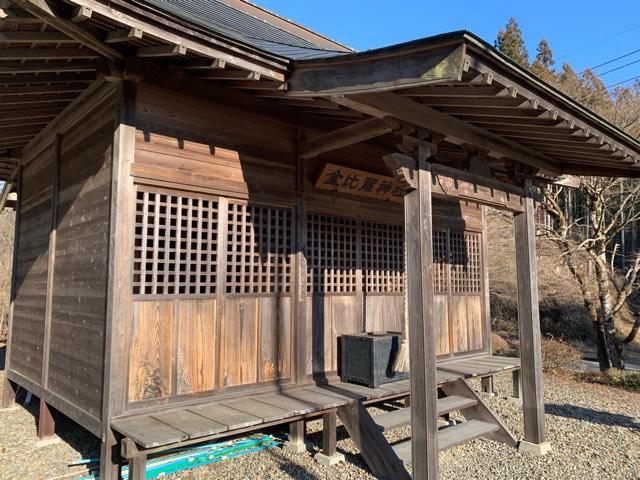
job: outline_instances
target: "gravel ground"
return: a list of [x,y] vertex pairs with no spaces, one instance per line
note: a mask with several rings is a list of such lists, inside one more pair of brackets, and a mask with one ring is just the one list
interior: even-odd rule
[[[441,453],[441,479],[479,479],[640,479],[640,394],[576,382],[568,378],[547,378],[545,390],[548,438],[554,450],[546,457],[536,457],[490,441],[480,440]],[[35,420],[37,400],[28,407],[0,412],[0,479],[32,479],[73,478],[75,471],[67,466],[72,460],[97,456],[97,439],[67,421],[60,420],[56,426],[63,441],[56,444],[38,447],[36,443]],[[320,421],[308,424],[309,439],[313,445],[312,451],[299,454],[287,453],[278,448],[165,477],[169,480],[223,479],[228,480],[263,479],[372,479],[356,449],[341,427],[338,432],[338,448],[346,457],[346,464],[327,468],[315,463],[311,455],[321,446]],[[496,377],[496,387],[503,396],[492,397],[482,394],[489,407],[500,415],[518,438],[523,436],[521,409],[506,399],[510,386],[511,376],[503,374]],[[389,437],[392,442],[409,437],[408,429],[394,431]]]

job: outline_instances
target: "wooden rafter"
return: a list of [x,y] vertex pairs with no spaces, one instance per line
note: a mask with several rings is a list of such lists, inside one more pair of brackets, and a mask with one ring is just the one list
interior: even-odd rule
[[374,138],[391,132],[400,127],[399,123],[383,119],[374,118],[365,120],[361,122],[330,132],[300,143],[298,156],[305,159],[312,158],[320,154]]
[[[173,46],[182,45],[191,53],[210,59],[218,59],[236,67],[260,73],[264,77],[281,82],[285,80],[284,71],[286,67],[279,68],[269,65],[266,61],[260,61],[257,56],[247,52],[242,52],[239,48],[227,45],[223,48],[222,43],[213,38],[209,38],[211,45],[207,45],[202,41],[196,41],[182,35],[175,34],[165,29],[139,19],[95,0],[69,0],[70,3],[79,7],[84,6],[91,8],[94,15],[100,15],[111,19],[115,19],[122,28],[137,28],[143,31],[145,36]],[[251,57],[255,57],[254,61]]]
[[59,16],[46,0],[11,0],[12,3],[38,18],[65,34],[107,58],[113,60],[117,60],[125,58],[121,53],[105,44],[88,32],[73,22]]
[[461,120],[393,93],[375,93],[377,94],[331,97],[335,102],[379,118],[392,117],[424,129],[444,135],[454,143],[469,143],[488,150],[492,156],[499,158],[507,157],[522,163],[556,174],[560,173],[552,158],[546,155],[536,152],[505,138],[469,124]]

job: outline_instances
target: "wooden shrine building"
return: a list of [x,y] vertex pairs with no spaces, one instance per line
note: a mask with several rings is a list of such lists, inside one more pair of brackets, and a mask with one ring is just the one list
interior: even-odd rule
[[[466,383],[465,377],[480,376],[486,389],[494,373],[511,369],[524,407],[525,433],[519,447],[538,453],[546,452],[535,253],[535,187],[563,175],[638,176],[639,143],[465,31],[359,53],[243,0],[1,0],[0,5],[0,175],[18,195],[10,327],[3,406],[11,406],[20,387],[40,398],[39,436],[52,435],[55,409],[102,439],[101,479],[116,478],[119,463],[130,462],[130,478],[143,479],[145,459],[167,449],[278,425],[290,425],[289,449],[303,446],[305,419],[324,418],[323,462],[334,462],[337,414],[374,474],[381,478],[403,478],[430,479],[437,478],[439,450],[479,436],[516,446],[517,440]],[[485,207],[499,208],[515,215],[521,359],[491,357]],[[371,388],[339,380],[341,335],[402,330],[406,301],[409,322],[410,378]],[[385,418],[369,416],[367,404],[411,395],[410,407]],[[412,439],[391,446],[382,431],[411,423]],[[438,418],[459,410],[468,421],[438,430]]]

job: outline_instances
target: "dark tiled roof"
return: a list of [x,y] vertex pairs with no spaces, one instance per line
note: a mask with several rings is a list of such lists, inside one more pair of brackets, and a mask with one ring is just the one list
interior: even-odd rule
[[143,3],[183,20],[277,55],[292,59],[304,59],[319,58],[344,54],[344,51],[330,50],[297,35],[283,28],[251,15],[216,0],[142,0]]

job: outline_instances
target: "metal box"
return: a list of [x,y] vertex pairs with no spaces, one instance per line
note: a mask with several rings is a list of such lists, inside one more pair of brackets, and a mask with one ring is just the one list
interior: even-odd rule
[[393,373],[392,366],[401,341],[401,334],[394,332],[386,332],[384,333],[371,333],[355,335],[341,335],[341,379],[346,382],[363,384],[371,388],[375,388],[382,384],[409,378],[409,373]]

